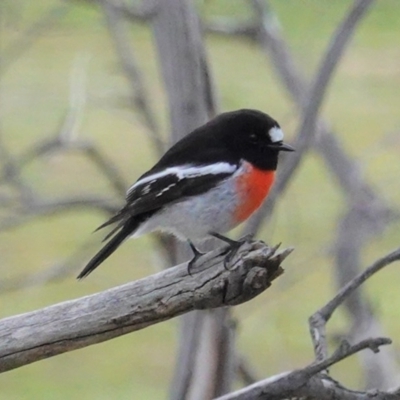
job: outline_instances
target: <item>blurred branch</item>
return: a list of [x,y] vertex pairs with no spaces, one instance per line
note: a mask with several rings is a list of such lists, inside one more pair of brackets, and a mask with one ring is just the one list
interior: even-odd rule
[[188,275],[186,263],[140,280],[96,294],[58,304],[36,311],[0,320],[0,372],[4,372],[42,359],[104,341],[166,320],[190,311],[236,305],[249,300],[266,290],[283,271],[280,265],[292,250],[285,250],[278,253],[261,242],[250,241],[243,244],[228,271],[224,265],[226,246],[208,253],[199,259],[195,267],[195,277]]
[[60,123],[55,136],[36,143],[14,162],[20,170],[32,161],[36,159],[55,152],[74,151],[79,151],[85,154],[91,162],[97,166],[107,179],[118,195],[124,198],[127,186],[114,163],[99,151],[96,146],[87,141],[78,141],[77,136],[83,116],[86,100],[86,82],[88,57],[78,56],[75,60],[71,71],[70,80],[70,99],[68,108]]
[[166,0],[157,2],[157,12],[152,21],[158,56],[169,105],[171,128],[171,141],[175,143],[186,134],[206,122],[209,116],[208,111],[213,108],[212,112],[215,113],[215,103],[212,85],[209,81],[210,75],[201,34],[200,22],[192,3],[182,0]]
[[121,11],[114,2],[106,1],[101,1],[107,24],[110,35],[114,42],[116,51],[118,55],[126,76],[130,82],[132,96],[134,104],[137,108],[142,116],[158,155],[162,155],[165,150],[165,146],[160,134],[160,130],[157,124],[155,115],[150,106],[143,80],[143,76],[140,70],[132,48],[129,43],[129,36],[127,31],[124,27],[124,21],[121,17]]
[[78,134],[82,121],[87,98],[87,68],[90,57],[87,55],[79,55],[76,56],[71,69],[69,91],[69,106],[60,130],[58,134],[61,142],[70,142],[76,138]]
[[0,231],[2,231],[16,228],[38,217],[47,216],[75,209],[81,209],[88,208],[91,210],[95,209],[110,214],[115,213],[120,207],[108,200],[97,197],[80,197],[63,198],[63,199],[48,201],[50,200],[42,200],[38,198],[33,199],[29,204],[17,210],[18,214],[3,218],[0,222]]
[[237,374],[241,379],[245,385],[250,385],[258,381],[257,376],[255,372],[250,364],[244,356],[240,356],[238,357],[237,358]]
[[132,21],[139,22],[147,22],[154,16],[156,12],[156,1],[142,1],[140,5],[132,2],[128,2],[125,0],[68,0],[71,2],[82,2],[89,3],[106,5],[112,7],[122,15],[126,18]]
[[[305,111],[307,94],[309,90],[309,86],[295,61],[281,29],[278,18],[271,8],[268,1],[251,1],[255,11],[255,21],[247,24],[253,26],[257,33],[254,37],[269,56],[277,74],[295,103],[301,111]],[[398,218],[396,213],[388,207],[370,185],[364,179],[356,162],[346,153],[337,136],[325,120],[319,119],[316,124],[315,145],[343,190],[349,201],[360,191],[370,196],[373,204],[381,205],[382,215],[386,212],[388,218],[394,217]],[[232,25],[238,24],[232,21]]]
[[170,390],[169,399],[183,399],[189,391],[193,377],[193,366],[195,363],[200,343],[200,338],[202,334],[203,319],[205,318],[205,312],[200,311],[196,311],[183,315],[180,319],[180,328],[177,355],[175,361],[175,366],[173,384],[170,385]]
[[[192,362],[191,369],[193,376],[189,386],[186,392],[185,399],[209,399],[214,398],[230,391],[235,377],[235,331],[228,308],[221,308],[213,311],[193,314],[202,322],[200,326],[200,339],[195,348],[195,357]],[[207,364],[207,368],[203,367]],[[176,396],[173,398],[180,398]]]
[[[258,230],[266,215],[271,212],[278,198],[285,190],[304,157],[303,157],[313,144],[315,135],[315,128],[319,111],[323,102],[329,84],[345,50],[357,27],[373,2],[373,0],[356,0],[352,8],[347,14],[334,33],[316,74],[307,93],[301,123],[295,138],[294,145],[296,151],[292,157],[286,159],[271,193],[263,206],[249,222],[246,227],[246,231],[254,232]],[[262,0],[252,0],[257,12],[262,15],[265,15]],[[267,19],[264,23],[269,23]]]
[[20,168],[23,168],[33,161],[46,155],[53,154],[56,152],[63,153],[61,152],[76,151],[81,152],[86,155],[89,160],[98,167],[107,179],[118,195],[124,198],[127,186],[114,163],[99,151],[95,145],[87,141],[81,141],[75,140],[71,142],[62,140],[59,135],[55,138],[50,138],[36,143],[22,155],[18,160],[18,164]]
[[[336,279],[338,287],[342,287],[358,275],[361,268],[361,253],[366,244],[371,238],[379,236],[388,221],[382,213],[368,193],[360,191],[350,204],[348,210],[338,225],[336,245],[334,250]],[[360,340],[371,335],[381,335],[384,330],[378,319],[374,314],[371,304],[365,292],[360,288],[351,293],[346,299],[344,305],[350,317],[351,329],[347,336],[354,340]],[[364,371],[364,378],[367,388],[388,388],[400,383],[400,376],[399,369],[395,354],[386,349],[377,357],[373,357],[369,354],[363,354],[361,360]]]
[[37,19],[37,20],[23,32],[11,43],[2,51],[2,54],[0,66],[0,76],[6,72],[24,53],[30,49],[35,42],[40,36],[60,19],[66,15],[70,8],[64,4],[60,5],[58,5],[51,8]]
[[58,262],[46,269],[29,275],[24,274],[20,276],[12,278],[0,280],[0,293],[2,294],[15,291],[42,285],[52,282],[59,281],[71,275],[76,268],[82,264],[82,260],[86,258],[91,252],[94,245],[92,240],[84,243],[69,257],[61,262]]
[[256,24],[252,22],[247,22],[235,21],[231,18],[217,17],[219,18],[214,17],[213,19],[209,20],[204,24],[204,28],[207,32],[212,33],[231,36],[242,36],[249,37],[255,39],[258,34],[258,28]]
[[118,0],[97,0],[99,1],[103,1],[103,3],[107,3],[111,4],[118,9],[118,11],[124,15],[127,18],[133,21],[140,21],[144,22],[149,20],[155,15],[156,11],[156,2],[143,0],[140,5],[130,2],[129,5],[126,1]]
[[[23,154],[17,158],[10,155],[0,136],[0,153],[3,164],[1,180],[14,186],[20,194],[20,198],[5,202],[10,206],[11,215],[1,220],[0,225],[0,230],[11,229],[26,223],[30,220],[37,217],[61,212],[76,208],[84,208],[97,209],[107,213],[114,213],[118,207],[109,200],[96,197],[76,197],[53,200],[43,200],[35,193],[34,189],[27,185],[22,178],[22,171],[28,164],[37,159],[56,152],[79,151],[86,155],[89,160],[99,168],[120,197],[124,197],[126,186],[118,170],[111,160],[107,159],[95,146],[88,142],[78,141],[76,138],[83,115],[86,98],[86,66],[88,58],[77,57],[72,68],[70,82],[70,99],[69,106],[54,137],[37,142]],[[12,210],[18,211],[14,216]]]
[[0,136],[0,161],[2,164],[2,168],[0,176],[0,184],[8,184],[17,190],[20,200],[23,204],[27,204],[31,203],[34,195],[33,189],[22,179],[21,174],[21,167],[16,159],[11,155],[6,147],[2,136]]
[[368,279],[383,268],[392,263],[400,260],[400,248],[385,256],[375,262],[364,271],[345,285],[332,300],[310,317],[310,330],[315,350],[316,358],[319,361],[326,359],[328,352],[328,348],[326,338],[326,325],[335,310],[358,288]]

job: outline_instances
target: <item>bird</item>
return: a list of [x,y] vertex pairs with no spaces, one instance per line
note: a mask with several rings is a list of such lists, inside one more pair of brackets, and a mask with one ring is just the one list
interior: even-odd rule
[[81,279],[87,276],[105,260],[129,237],[135,238],[143,234],[158,231],[169,233],[184,241],[188,242],[195,256],[188,264],[188,271],[195,260],[202,254],[194,244],[211,237],[215,237],[229,243],[234,253],[237,242],[223,235],[250,217],[261,205],[266,198],[274,181],[278,160],[278,156],[281,151],[294,151],[293,147],[283,141],[283,131],[277,121],[262,111],[251,109],[240,109],[222,113],[191,132],[173,145],[152,168],[139,177],[126,193],[126,204],[112,217],[95,230],[101,229],[110,225],[115,225],[104,239],[105,244],[87,264],[76,279]]

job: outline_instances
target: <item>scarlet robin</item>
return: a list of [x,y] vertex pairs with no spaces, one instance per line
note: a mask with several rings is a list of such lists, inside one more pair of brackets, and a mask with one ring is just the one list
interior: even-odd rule
[[293,147],[283,142],[283,133],[277,121],[261,111],[245,109],[223,113],[196,129],[172,146],[151,169],[142,175],[127,191],[125,206],[97,229],[116,223],[114,228],[106,237],[107,243],[89,262],[77,278],[80,279],[88,275],[115,251],[125,239],[156,231],[162,231],[171,233],[180,239],[188,241],[195,253],[194,260],[199,255],[192,241],[213,236],[231,243],[235,242],[220,234],[232,229],[245,220],[260,206],[267,196],[274,181],[280,151],[294,151]]

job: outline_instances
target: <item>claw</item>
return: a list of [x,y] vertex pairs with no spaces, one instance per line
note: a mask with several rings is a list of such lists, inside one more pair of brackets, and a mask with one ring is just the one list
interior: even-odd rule
[[187,271],[190,276],[192,276],[192,275],[191,271],[194,265],[201,256],[205,254],[205,253],[199,251],[195,246],[192,241],[188,240],[188,243],[193,253],[193,257],[188,263],[187,267]]
[[229,247],[227,249],[227,253],[224,259],[224,269],[229,270],[228,266],[231,262],[237,253],[239,249],[249,238],[250,237],[246,236],[238,240],[234,240],[224,236],[216,232],[210,232],[210,235],[214,237],[227,243],[228,243]]

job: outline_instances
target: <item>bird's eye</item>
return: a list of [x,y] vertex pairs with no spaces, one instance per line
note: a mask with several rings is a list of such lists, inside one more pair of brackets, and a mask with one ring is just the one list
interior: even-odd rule
[[249,138],[250,142],[255,143],[259,142],[258,141],[258,136],[254,133],[253,133],[249,135]]

